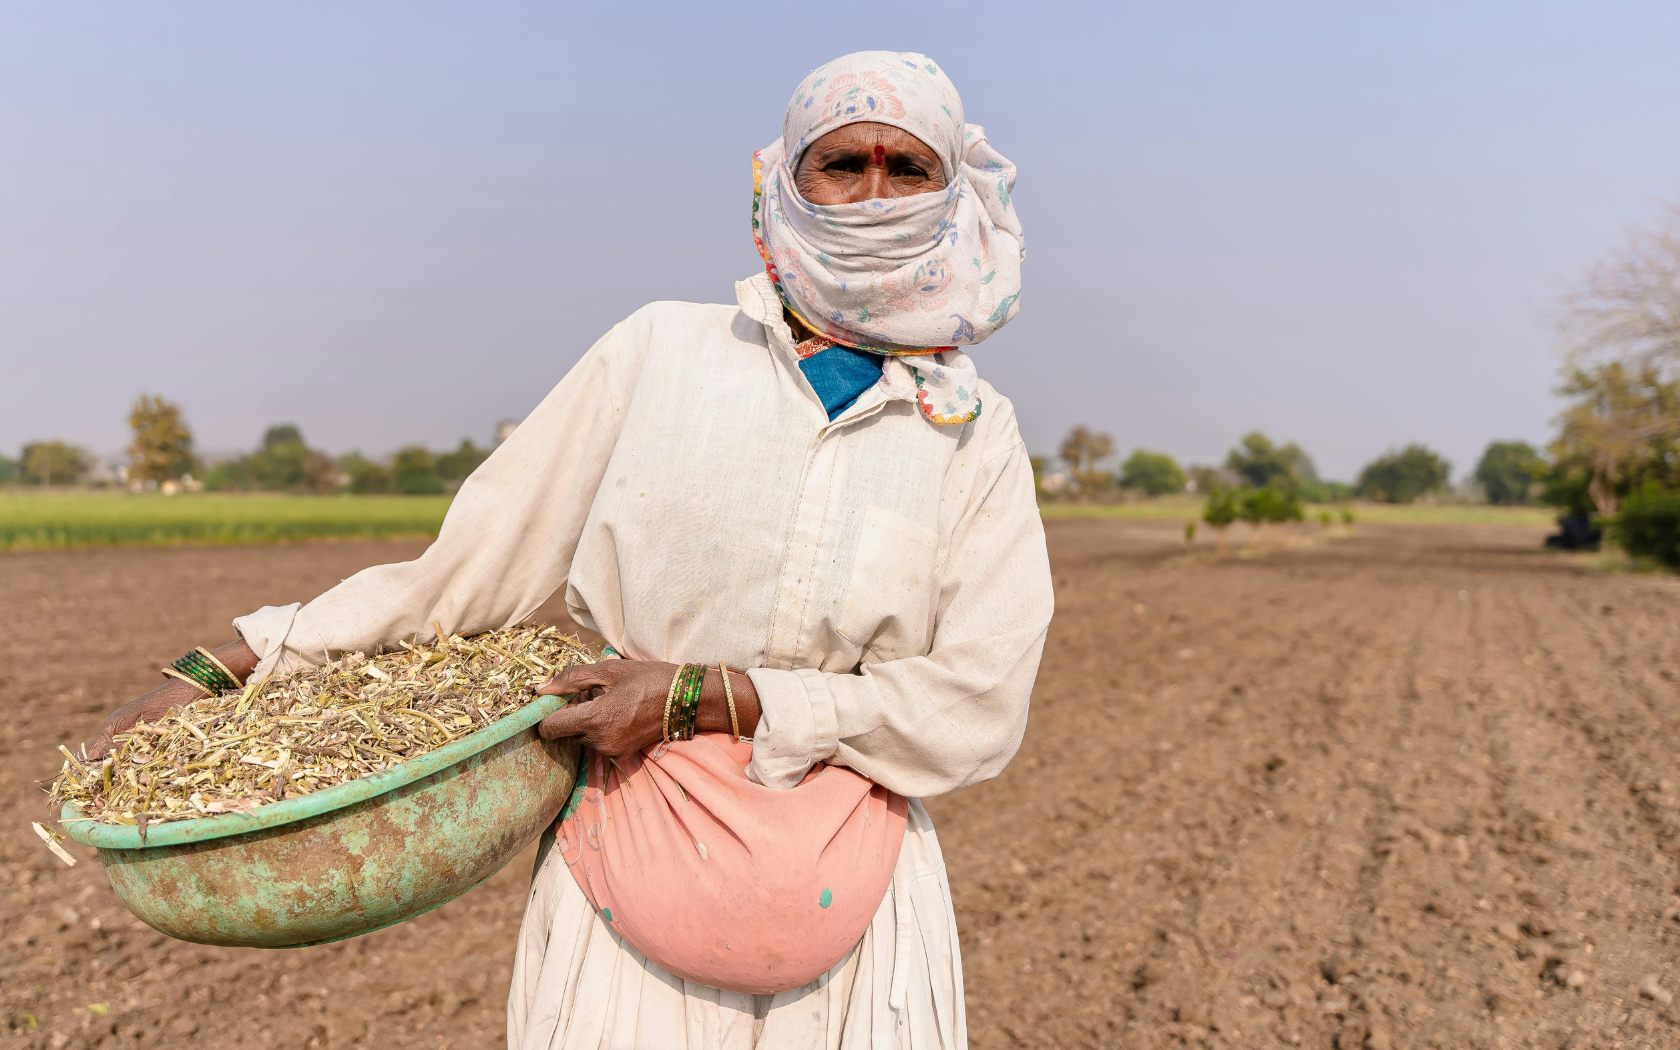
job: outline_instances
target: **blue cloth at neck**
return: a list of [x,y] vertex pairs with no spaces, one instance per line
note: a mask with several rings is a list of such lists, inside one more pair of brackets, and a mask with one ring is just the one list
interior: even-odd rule
[[798,365],[820,398],[831,422],[852,405],[863,392],[880,379],[884,360],[882,356],[838,345],[834,345],[800,360]]

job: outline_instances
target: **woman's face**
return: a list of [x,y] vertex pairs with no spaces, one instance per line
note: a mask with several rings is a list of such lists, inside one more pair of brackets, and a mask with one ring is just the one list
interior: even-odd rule
[[942,189],[947,183],[939,157],[922,140],[898,128],[874,122],[858,122],[835,129],[811,144],[800,160],[794,179],[796,188],[804,199],[818,205],[836,205],[876,199],[905,197]]

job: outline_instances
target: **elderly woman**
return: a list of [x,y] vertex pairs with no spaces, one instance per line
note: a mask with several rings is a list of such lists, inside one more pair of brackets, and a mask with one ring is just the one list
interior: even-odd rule
[[[582,737],[588,781],[542,847],[516,952],[507,1037],[512,1048],[966,1047],[961,964],[949,888],[934,829],[919,799],[995,777],[1017,750],[1053,605],[1029,462],[1010,403],[981,379],[962,348],[987,338],[1018,311],[1022,244],[1010,197],[1015,170],[965,118],[957,90],[931,59],[913,52],[848,54],[812,72],[792,95],[780,140],[753,157],[752,229],[765,271],[737,284],[734,305],[655,302],[603,336],[459,492],[436,541],[417,561],[368,568],[304,606],[268,607],[234,621],[241,639],[216,651],[239,675],[280,673],[335,654],[518,624],[563,586],[568,612],[625,658],[569,670],[543,688],[580,697],[541,724],[545,737]],[[191,695],[173,682],[113,714],[96,742]],[[684,732],[683,697],[696,701]]]

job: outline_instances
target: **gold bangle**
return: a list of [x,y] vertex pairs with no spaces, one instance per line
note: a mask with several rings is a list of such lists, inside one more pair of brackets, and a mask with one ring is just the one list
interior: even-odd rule
[[195,651],[199,653],[209,660],[212,664],[221,670],[228,678],[239,686],[243,685],[238,676],[233,674],[229,668],[224,664],[212,653],[200,645]]
[[737,712],[727,668],[721,660],[718,665],[723,681],[724,690],[732,727],[732,732],[737,742],[742,740],[739,728]]
[[193,686],[202,692],[204,697],[210,697],[218,695],[206,686],[171,667],[165,667],[160,669],[163,675],[179,680]]
[[663,755],[671,742],[671,713],[683,674],[680,666],[677,671],[673,674],[664,709],[662,728],[662,742],[649,754],[654,758],[658,758]]

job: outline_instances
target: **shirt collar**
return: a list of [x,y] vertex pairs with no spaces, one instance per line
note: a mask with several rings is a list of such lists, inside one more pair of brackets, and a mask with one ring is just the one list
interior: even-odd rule
[[781,302],[767,274],[761,271],[748,278],[735,282],[738,306],[746,317],[764,326],[773,337],[779,349],[791,351],[793,344],[792,333],[785,321]]
[[[783,305],[768,275],[762,271],[735,283],[737,302],[743,315],[765,327],[772,347],[797,366],[798,360],[791,331],[783,315]],[[864,392],[834,423],[843,422],[886,400],[916,401],[916,389],[914,377],[909,367],[897,357],[889,357],[884,361],[881,380]]]

